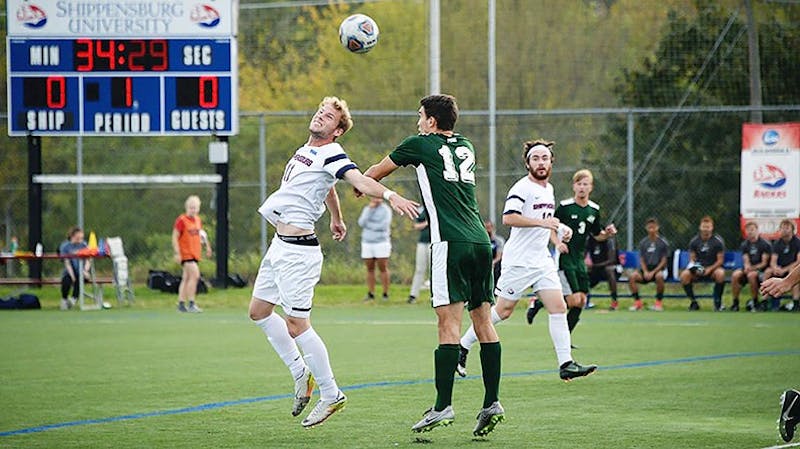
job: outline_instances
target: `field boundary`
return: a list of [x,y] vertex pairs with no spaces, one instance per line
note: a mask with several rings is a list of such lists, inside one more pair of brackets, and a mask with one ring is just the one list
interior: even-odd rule
[[[36,426],[0,432],[0,437],[37,433],[63,428],[141,419],[153,417],[199,412],[227,407],[253,403],[286,399],[293,397],[293,394],[282,394],[215,402],[198,405],[166,410],[138,413],[102,418],[80,420]],[[748,352],[686,357],[672,359],[637,362],[605,366],[601,366],[598,371],[642,368],[656,366],[692,363],[741,358],[800,355],[800,350],[787,350],[783,351]],[[433,379],[371,382],[339,387],[344,391],[362,390],[368,388],[377,388],[403,386],[433,383]],[[524,377],[557,373],[557,369],[547,369],[503,374],[502,377]],[[482,377],[477,375],[471,375],[462,380],[476,380]]]

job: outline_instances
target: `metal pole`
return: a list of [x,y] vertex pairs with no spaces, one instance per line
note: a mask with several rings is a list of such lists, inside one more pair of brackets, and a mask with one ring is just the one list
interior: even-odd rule
[[[29,225],[28,240],[28,249],[33,252],[37,244],[42,243],[42,185],[33,181],[34,175],[42,174],[41,141],[41,136],[27,135],[28,149],[28,221]],[[29,261],[29,278],[41,279],[42,265],[41,259],[33,259]]]
[[[760,71],[760,52],[759,48],[757,23],[754,17],[751,0],[744,0],[748,25],[748,49],[749,71],[750,105],[756,107],[762,106],[762,97]],[[750,120],[754,123],[763,123],[763,114],[761,110],[752,110]]]
[[627,186],[626,190],[627,202],[627,239],[626,246],[629,251],[634,250],[633,238],[634,228],[634,193],[633,189],[634,177],[634,116],[632,112],[628,112],[627,117],[627,165],[626,169],[627,175]]
[[[79,181],[76,185],[77,203],[77,226],[83,229],[85,225],[84,216],[84,206],[83,183]],[[78,136],[76,142],[77,150],[76,148],[77,158],[76,164],[77,168],[77,175],[80,176],[83,174],[82,164],[83,160],[83,143],[82,136]],[[88,237],[88,232],[86,234]]]
[[[228,239],[229,235],[228,214],[229,181],[228,176],[229,162],[215,164],[217,173],[223,178],[217,186],[217,220],[216,239],[217,243],[216,258],[217,267],[216,272],[216,288],[227,288],[228,274],[228,256],[229,248]],[[217,136],[218,140],[222,142],[228,142],[228,136]]]
[[441,61],[440,50],[440,0],[430,0],[429,5],[429,73],[430,87],[429,85],[430,94],[436,94],[440,93],[440,65]]
[[496,223],[496,216],[497,212],[496,207],[496,51],[495,47],[496,29],[496,5],[495,0],[488,0],[488,62],[489,124],[489,218]]
[[[267,195],[266,162],[266,127],[265,116],[261,113],[259,120],[259,197],[261,201],[265,200]],[[260,226],[261,244],[262,254],[265,254],[267,249],[267,222],[259,216]]]

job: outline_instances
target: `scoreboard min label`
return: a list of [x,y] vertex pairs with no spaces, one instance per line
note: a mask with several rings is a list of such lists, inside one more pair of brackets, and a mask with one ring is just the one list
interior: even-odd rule
[[[9,135],[232,135],[238,132],[237,78],[234,4],[229,1],[189,2],[185,1],[121,4],[39,0],[38,4],[22,0],[10,0],[8,4],[9,35],[7,39],[9,106]],[[119,35],[110,36],[88,33],[95,28],[111,29]],[[147,28],[158,29],[160,36],[145,36],[134,33]],[[163,14],[157,18],[148,17],[154,10]]]

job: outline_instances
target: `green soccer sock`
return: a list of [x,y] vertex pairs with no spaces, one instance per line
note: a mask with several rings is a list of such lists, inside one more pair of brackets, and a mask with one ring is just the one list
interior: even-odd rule
[[580,318],[580,315],[582,311],[582,307],[574,307],[568,309],[567,316],[567,322],[570,333],[574,330]]
[[437,392],[436,402],[434,406],[434,410],[439,411],[443,410],[452,403],[452,394],[454,382],[454,374],[458,363],[459,351],[459,344],[440,344],[438,348],[434,351],[435,367],[435,384]]
[[492,343],[481,343],[480,357],[482,366],[482,374],[485,392],[483,408],[488,408],[493,403],[498,401],[499,393],[499,387],[501,372],[501,347],[500,342],[494,342]]

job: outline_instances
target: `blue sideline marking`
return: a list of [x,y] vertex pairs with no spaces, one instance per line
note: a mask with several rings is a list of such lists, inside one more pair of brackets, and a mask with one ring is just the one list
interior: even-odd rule
[[[72,421],[0,432],[0,437],[37,433],[55,429],[94,424],[100,424],[154,417],[206,411],[230,406],[285,399],[294,397],[290,394],[283,394],[209,403],[190,407],[142,413],[138,413],[105,418]],[[647,367],[739,358],[761,357],[795,355],[800,354],[800,350],[788,350],[786,351],[750,352],[690,357],[613,365],[600,367],[598,371],[640,368]],[[372,388],[403,386],[434,383],[432,378],[423,380],[391,381],[374,382],[342,387],[342,391],[348,391]],[[502,377],[522,377],[557,373],[557,369],[547,369],[503,374]],[[479,375],[474,375],[465,377],[465,380],[481,379]]]

